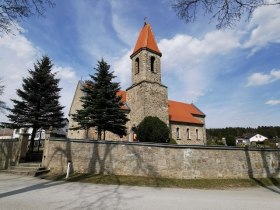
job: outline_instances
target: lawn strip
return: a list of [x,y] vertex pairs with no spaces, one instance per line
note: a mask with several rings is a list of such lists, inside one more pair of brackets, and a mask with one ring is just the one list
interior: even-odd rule
[[65,178],[65,174],[59,175],[50,175],[45,178],[56,181],[63,180],[67,181],[72,182],[78,182],[98,184],[118,185],[137,186],[160,187],[185,188],[208,189],[219,189],[238,188],[255,187],[259,186],[266,187],[274,185],[280,188],[280,179],[271,178],[249,179],[176,179],[162,178],[150,177],[132,176],[110,175],[102,175],[86,174],[82,174],[74,173],[66,180]]

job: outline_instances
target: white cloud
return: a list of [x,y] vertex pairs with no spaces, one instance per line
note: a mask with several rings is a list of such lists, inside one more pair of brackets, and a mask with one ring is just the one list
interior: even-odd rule
[[272,69],[269,74],[260,73],[258,72],[253,74],[249,76],[247,83],[247,86],[258,86],[268,84],[280,79],[280,70],[278,70]]
[[170,39],[163,39],[159,41],[159,47],[163,53],[162,62],[162,71],[165,72],[167,77],[174,76],[173,80],[176,79],[176,86],[179,87],[175,94],[170,96],[173,97],[191,102],[192,101],[196,101],[199,97],[204,95],[207,90],[209,85],[219,73],[219,69],[214,68],[213,65],[212,59],[215,60],[215,56],[222,56],[232,51],[240,46],[239,41],[240,36],[238,33],[231,31],[210,31],[201,39],[186,35],[179,34]]
[[226,31],[218,30],[220,31],[215,30],[217,31],[213,31],[206,34],[204,40],[201,41],[202,45],[202,51],[206,51],[209,54],[215,54],[219,53],[220,54],[224,54],[228,52],[233,49],[238,48],[240,45],[239,40],[241,36],[241,33],[236,31]]
[[253,73],[248,79],[247,86],[254,86],[267,84],[271,82],[271,75],[268,75],[260,73]]
[[225,54],[231,50],[240,46],[239,41],[240,36],[236,33],[232,31],[212,31],[205,34],[204,39],[198,39],[194,37],[188,35],[178,34],[173,37],[174,38],[168,39],[163,39],[159,41],[159,45],[160,49],[164,52],[165,57],[171,55],[180,56],[180,58],[185,58],[186,56],[195,57],[200,60],[200,56],[219,54]]
[[120,40],[129,46],[132,46],[138,35],[138,28],[135,28],[136,26],[132,24],[129,24],[129,21],[131,21],[131,19],[127,18],[127,14],[131,9],[131,1],[129,0],[123,1],[125,0],[121,1],[111,1],[110,3],[112,11],[112,25]]
[[246,29],[249,31],[250,35],[249,40],[245,41],[244,48],[251,48],[251,54],[252,54],[270,44],[275,43],[280,43],[280,31],[278,30],[280,27],[280,7],[276,6],[264,6],[256,9],[253,15],[248,28]]
[[265,104],[270,105],[280,105],[280,100],[268,100],[268,102],[267,100]]
[[69,82],[73,82],[77,80],[76,73],[72,67],[68,67],[54,66],[53,71],[53,72],[57,72],[57,77],[63,80],[64,79],[68,81]]
[[275,78],[273,79],[276,80],[280,79],[280,70],[276,70],[274,68],[271,72],[271,76]]
[[[115,36],[112,32],[112,22],[108,22],[108,16],[112,15],[110,10],[109,12],[107,8],[108,1],[96,1],[94,4],[90,1],[76,1],[73,2],[75,9],[75,17],[77,33],[79,38],[78,39],[81,48],[89,55],[88,60],[94,64],[95,64],[96,60],[100,60],[102,58],[109,60],[113,57],[119,54],[119,50],[123,46]],[[118,27],[122,28],[122,25],[118,24]],[[120,22],[115,20],[116,24]],[[92,11],[90,12],[84,12],[86,11]],[[110,14],[107,13],[110,12]]]
[[128,88],[131,84],[131,62],[130,57],[129,57],[132,51],[130,50],[126,50],[123,55],[119,58],[117,58],[113,59],[113,66],[112,70],[114,70],[114,75],[117,76],[117,81],[119,81],[122,88],[123,89],[124,89]]
[[[0,39],[0,61],[1,71],[0,75],[3,79],[3,83],[5,87],[4,93],[1,98],[8,106],[8,107],[12,107],[13,105],[10,99],[17,99],[16,89],[20,89],[22,84],[22,78],[28,76],[28,69],[33,69],[33,65],[41,56],[43,54],[41,50],[35,46],[22,34],[15,30],[14,35],[8,35],[4,34]],[[77,82],[77,79],[74,71],[71,67],[55,66],[53,70],[58,72],[58,75],[61,79],[60,83],[60,87],[62,87],[61,96],[61,104],[66,107],[64,110],[66,116],[68,111],[71,103],[75,88],[74,81]],[[8,120],[4,114],[0,113],[0,122]]]
[[76,73],[73,68],[68,66],[64,67],[60,66],[54,66],[53,71],[53,72],[57,72],[57,78],[61,79],[60,80],[59,86],[63,88],[62,89],[60,93],[61,98],[60,99],[61,104],[64,106],[65,106],[64,111],[65,117],[67,117],[70,109],[71,103],[72,102],[78,80]]
[[[35,46],[22,35],[17,31],[13,31],[14,35],[10,35],[4,34],[0,39],[0,61],[1,71],[0,75],[3,79],[3,83],[5,86],[4,94],[2,95],[2,99],[7,105],[9,107],[12,105],[11,98],[17,98],[16,89],[21,88],[22,78],[27,75],[28,71],[27,70],[31,68],[38,55],[39,51]],[[1,112],[0,117],[1,121],[7,120],[6,118]]]

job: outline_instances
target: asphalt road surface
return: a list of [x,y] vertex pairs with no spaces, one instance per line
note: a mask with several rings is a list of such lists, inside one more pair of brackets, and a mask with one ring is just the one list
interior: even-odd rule
[[169,188],[133,187],[127,186],[105,185],[100,185],[72,182],[68,183],[62,182],[56,182],[29,177],[0,173],[0,210],[19,210],[62,209],[92,209],[96,210],[101,209],[106,209],[136,210],[140,209],[163,210],[167,209],[172,210],[180,209],[197,210],[280,210],[280,190],[277,188],[250,188],[244,189],[212,190],[183,189]]

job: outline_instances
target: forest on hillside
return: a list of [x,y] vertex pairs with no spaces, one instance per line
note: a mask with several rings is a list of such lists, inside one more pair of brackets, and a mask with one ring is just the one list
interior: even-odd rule
[[216,128],[206,129],[207,137],[207,139],[221,139],[224,137],[232,136],[236,137],[240,137],[246,134],[260,134],[268,138],[269,139],[277,138],[280,137],[280,126],[260,126],[256,128],[246,127],[248,128],[238,127],[232,127],[220,128]]

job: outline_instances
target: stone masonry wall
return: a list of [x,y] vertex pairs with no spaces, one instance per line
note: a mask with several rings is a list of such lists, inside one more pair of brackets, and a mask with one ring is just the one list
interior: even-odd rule
[[[122,137],[119,136],[111,132],[107,131],[105,133],[105,138],[106,140],[115,141],[128,141],[128,138],[129,134],[127,130],[127,135]],[[88,133],[89,139],[92,139],[97,140],[98,135],[97,133],[97,129],[95,128],[91,128]],[[103,132],[102,134],[102,139],[103,137]]]
[[217,178],[233,178],[264,177],[280,177],[280,149],[249,150],[244,148],[215,147],[197,146],[191,146],[148,144],[121,142],[74,141],[58,140],[46,140],[43,162],[43,165],[50,168],[52,173],[66,173],[67,161],[72,161],[72,168],[74,172],[86,173],[143,176],[172,178],[181,179],[189,179],[204,178],[208,179]]
[[10,139],[8,140],[0,140],[0,170],[5,169],[7,169],[9,166],[17,161],[19,154],[20,156],[19,150],[20,145],[19,140],[14,139]]
[[74,128],[78,126],[78,123],[72,119],[72,114],[76,114],[76,111],[81,109],[82,107],[82,103],[80,100],[83,95],[82,87],[82,83],[83,82],[79,81],[77,86],[76,89],[69,113],[69,128],[67,133],[67,137],[73,139],[84,139],[86,135],[86,134],[85,130],[71,130],[71,128]]
[[167,88],[157,83],[152,83],[144,81],[144,82],[138,84],[138,85],[131,88],[127,90],[127,103],[130,109],[129,117],[130,121],[130,130],[132,126],[136,126],[147,116],[156,116],[168,125],[169,124],[168,113],[168,103]]
[[[171,122],[170,124],[171,130],[170,128],[172,137],[178,144],[197,145],[205,145],[206,143],[205,131],[205,127],[204,126],[194,125],[190,125],[181,123]],[[179,129],[179,138],[177,138],[177,129]],[[187,128],[189,132],[189,136],[188,138],[187,132]],[[198,139],[197,137],[197,133],[195,132],[198,132]]]
[[202,129],[201,127],[202,130],[204,142],[205,145],[206,143],[206,134],[205,121],[205,117],[199,116],[195,116],[194,114],[194,117],[200,121],[201,121],[201,122],[203,125]]
[[[161,57],[156,54],[152,53],[147,50],[141,50],[137,55],[132,58],[132,84],[136,84],[140,82],[145,80],[147,81],[161,83],[161,73],[160,58]],[[154,64],[154,72],[151,71],[151,59],[152,55],[155,59]],[[139,73],[137,70],[137,65],[135,60],[138,58],[139,60]]]

